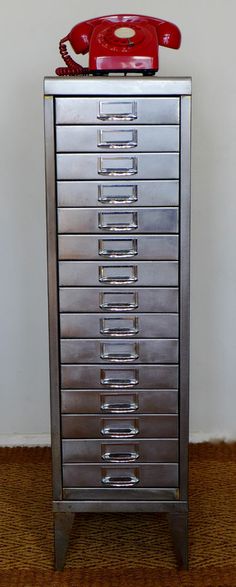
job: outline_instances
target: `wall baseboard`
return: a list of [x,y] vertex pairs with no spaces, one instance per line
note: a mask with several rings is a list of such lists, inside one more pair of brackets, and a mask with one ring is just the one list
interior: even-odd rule
[[[38,446],[42,447],[51,445],[51,439],[50,434],[40,434],[36,435],[30,434],[24,435],[18,434],[13,435],[0,435],[0,447],[13,447],[20,446],[31,447]],[[190,443],[197,443],[210,442],[214,443],[219,442],[236,442],[236,434],[224,433],[215,433],[195,432],[190,435]]]
[[0,435],[0,447],[8,447],[23,446],[27,447],[40,446],[50,446],[51,442],[50,434],[40,434],[36,435],[30,434],[23,435],[19,434],[13,435]]
[[236,440],[236,433],[231,432],[233,433],[223,431],[225,432],[214,432],[216,433],[210,432],[209,433],[203,432],[195,432],[190,434],[190,442],[193,443],[197,443],[210,442],[214,443],[221,442],[235,442]]

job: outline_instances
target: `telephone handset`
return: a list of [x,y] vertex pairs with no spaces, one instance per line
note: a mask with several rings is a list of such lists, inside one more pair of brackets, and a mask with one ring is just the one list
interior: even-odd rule
[[[127,14],[129,15],[113,15],[96,18],[80,23],[73,27],[69,34],[60,41],[59,46],[60,53],[65,62],[67,67],[60,67],[56,69],[56,74],[60,76],[76,76],[89,74],[100,75],[115,72],[139,72],[147,75],[151,75],[158,71],[158,49],[159,45],[175,49],[180,48],[181,34],[177,26],[170,22],[152,17]],[[86,54],[89,50],[89,67],[85,68],[75,62],[68,53],[66,44],[68,40],[76,54]]]

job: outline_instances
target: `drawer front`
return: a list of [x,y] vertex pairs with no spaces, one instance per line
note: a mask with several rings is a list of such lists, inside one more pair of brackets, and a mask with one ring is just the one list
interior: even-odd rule
[[107,153],[102,155],[90,154],[74,154],[70,153],[62,154],[57,154],[57,179],[62,180],[95,179],[108,178],[106,179],[116,178],[124,179],[135,176],[138,179],[177,179],[179,176],[179,157],[178,153],[171,153],[153,153],[122,154],[116,155]]
[[61,409],[63,414],[85,414],[87,413],[94,414],[98,413],[103,414],[142,413],[159,414],[177,414],[178,408],[178,390],[164,390],[126,391],[118,392],[114,390],[112,391],[102,392],[87,390],[73,391],[67,390],[61,392]]
[[90,98],[64,97],[62,98],[56,98],[56,123],[59,124],[121,124],[179,124],[179,98],[172,97],[144,98],[131,97],[125,98]]
[[178,363],[178,339],[156,339],[158,340],[135,339],[135,341],[122,339],[120,341],[105,339],[97,340],[63,339],[61,342],[61,362],[67,364],[92,363],[155,363]]
[[176,125],[142,126],[137,127],[128,125],[110,126],[106,128],[99,126],[68,126],[56,126],[56,146],[57,152],[101,152],[110,151],[121,152],[126,151],[175,152],[179,150],[179,126]]
[[178,232],[178,208],[165,208],[130,210],[116,209],[106,210],[100,209],[96,210],[90,209],[60,208],[58,211],[58,230],[60,234],[73,233],[95,233],[99,234],[103,233],[113,235],[117,233],[159,233],[174,233]]
[[178,206],[179,200],[179,184],[178,180],[164,180],[150,181],[150,180],[134,182],[130,180],[126,182],[122,181],[107,181],[103,183],[99,182],[61,181],[57,181],[57,198],[59,207],[83,207],[112,206],[116,207],[120,205],[125,206]]
[[131,291],[110,288],[108,291],[101,288],[84,288],[63,287],[59,289],[59,303],[61,312],[110,312],[115,313],[119,311],[132,312],[178,312],[178,288],[161,288],[149,289],[151,288],[140,289],[136,288]]
[[178,441],[175,439],[159,439],[155,440],[123,441],[110,440],[110,442],[94,440],[64,440],[62,443],[62,458],[64,463],[104,463],[116,463],[119,467],[119,463],[130,463],[134,462],[141,463],[162,463],[178,463]]
[[62,338],[100,338],[101,336],[115,338],[143,337],[148,338],[178,338],[178,314],[141,314],[137,315],[117,314],[113,315],[109,314],[69,314],[60,314],[60,326]]
[[73,415],[62,415],[62,438],[74,438],[95,439],[102,438],[106,440],[107,438],[122,439],[126,439],[139,437],[150,438],[178,438],[178,416],[174,415],[155,415],[135,417],[127,416],[109,417]]
[[75,365],[61,365],[61,383],[62,389],[116,389],[130,389],[134,388],[147,389],[174,389],[178,388],[178,365],[161,365],[147,366],[145,365],[133,367],[129,366],[115,366],[83,365],[79,366]]
[[147,261],[134,263],[133,261],[127,262],[114,263],[104,261],[103,263],[94,261],[89,261],[85,263],[82,261],[59,261],[59,286],[95,286],[102,285],[107,287],[114,286],[125,286],[129,287],[133,285],[140,286],[178,286],[178,262],[174,261]]
[[108,487],[118,488],[147,487],[177,487],[178,483],[178,464],[172,464],[142,465],[138,466],[132,465],[120,465],[116,467],[95,465],[65,464],[63,467],[63,487]]
[[178,235],[140,236],[138,238],[132,237],[112,236],[99,238],[96,236],[67,235],[60,235],[58,239],[59,255],[59,260],[81,260],[112,259],[116,260],[134,258],[140,260],[178,260]]
[[[74,500],[78,501],[83,500],[90,500],[94,501],[111,499],[125,502],[132,500],[139,502],[146,501],[179,501],[179,487],[173,488],[126,488],[90,488],[86,487],[80,488],[67,487],[63,489],[62,495],[64,500]],[[142,509],[142,504],[139,505]]]

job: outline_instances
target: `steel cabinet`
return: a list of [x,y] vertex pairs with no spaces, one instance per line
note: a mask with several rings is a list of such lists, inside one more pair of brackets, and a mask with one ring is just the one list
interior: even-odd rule
[[45,79],[45,123],[48,259],[49,321],[54,520],[55,524],[55,567],[63,569],[70,530],[75,512],[167,512],[173,533],[178,559],[183,566],[187,567],[188,396],[189,301],[190,131],[191,80],[187,78],[174,79],[115,76],[103,78]]

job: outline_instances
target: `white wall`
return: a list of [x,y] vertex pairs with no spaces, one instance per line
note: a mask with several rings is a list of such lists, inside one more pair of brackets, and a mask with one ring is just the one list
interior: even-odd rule
[[[1,246],[1,365],[0,370],[1,392],[0,427],[3,443],[8,435],[47,435],[49,431],[49,399],[47,321],[45,224],[42,83],[43,75],[53,75],[55,67],[62,64],[58,51],[58,41],[79,21],[99,15],[127,11],[127,1],[104,0],[98,4],[94,1],[79,4],[77,0],[67,2],[23,0],[19,3],[3,3],[1,10],[3,28],[1,39],[1,54],[5,56],[1,68],[1,130],[0,134],[1,228],[0,232]],[[160,48],[160,76],[192,75],[193,80],[192,207],[191,370],[191,438],[236,438],[236,405],[235,382],[236,347],[236,239],[235,235],[236,101],[235,49],[234,36],[236,13],[236,3],[232,0],[188,0],[172,0],[146,1],[136,0],[129,3],[128,12],[143,13],[171,20],[180,26],[182,33],[182,47],[178,52]]]

